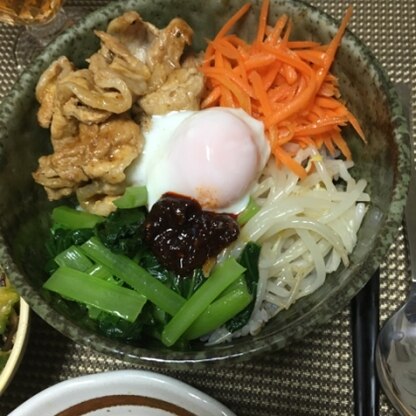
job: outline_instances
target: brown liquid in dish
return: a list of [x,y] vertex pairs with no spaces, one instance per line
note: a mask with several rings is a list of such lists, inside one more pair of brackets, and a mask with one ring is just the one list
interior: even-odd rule
[[24,24],[45,23],[52,19],[61,6],[63,0],[0,0],[0,21],[12,24]]
[[193,413],[183,408],[171,403],[158,399],[144,396],[132,395],[111,395],[91,399],[77,404],[56,414],[55,416],[82,416],[89,412],[112,407],[129,405],[144,406],[150,408],[163,410],[170,413],[174,416],[198,416]]

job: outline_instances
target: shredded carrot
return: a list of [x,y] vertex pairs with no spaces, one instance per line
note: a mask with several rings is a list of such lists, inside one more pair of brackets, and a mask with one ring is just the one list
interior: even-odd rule
[[347,143],[341,134],[341,127],[350,124],[361,138],[365,142],[364,133],[357,119],[347,108],[340,98],[337,79],[330,71],[352,13],[352,6],[348,8],[335,35],[326,46],[310,40],[291,40],[292,23],[287,15],[280,16],[273,25],[269,25],[268,20],[270,0],[263,0],[259,15],[257,31],[254,41],[250,43],[232,33],[233,27],[249,10],[252,4],[246,3],[227,21],[207,47],[201,68],[206,80],[206,91],[201,104],[202,108],[217,106],[236,107],[242,108],[253,117],[263,122],[272,153],[277,164],[285,165],[301,178],[305,178],[307,173],[304,167],[295,160],[296,149],[314,145],[317,149],[325,147],[331,155],[335,155],[337,148],[348,160],[352,157]]
[[267,20],[269,5],[269,0],[263,0],[263,1],[259,18],[258,30],[257,35],[257,39],[256,37],[257,42],[263,42],[266,31]]
[[276,22],[274,27],[272,31],[270,33],[267,40],[275,45],[281,37],[281,35],[286,25],[288,20],[288,16],[286,15],[282,15]]

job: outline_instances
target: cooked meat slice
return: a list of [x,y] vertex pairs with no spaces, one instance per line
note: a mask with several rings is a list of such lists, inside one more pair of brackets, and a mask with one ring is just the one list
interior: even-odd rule
[[56,86],[58,81],[70,73],[73,72],[74,68],[73,64],[64,56],[54,61],[42,74],[36,86],[36,97],[40,105],[40,107],[37,114],[39,123],[42,127],[46,128],[50,127],[54,110],[56,106]]
[[200,107],[200,101],[204,86],[203,74],[194,68],[180,68],[175,70],[169,75],[167,80],[160,88],[153,92],[146,95],[139,100],[139,104],[147,115],[158,115],[165,114],[171,111],[188,110],[198,110]]
[[170,73],[175,69],[180,67],[180,61],[186,45],[191,45],[193,32],[189,25],[183,20],[179,18],[173,19],[165,28],[160,30],[148,22],[144,22],[138,13],[131,11],[111,21],[106,32],[96,32],[102,43],[101,54],[105,56],[107,61],[111,61],[111,68],[119,72],[120,62],[139,61],[149,69],[149,75],[146,79],[147,89],[136,94],[140,95],[153,91],[164,83]]
[[88,124],[96,124],[101,123],[107,120],[112,114],[107,111],[92,108],[83,104],[77,97],[72,97],[63,105],[62,109],[63,115],[67,117],[72,117],[83,123]]
[[94,109],[106,111],[110,113],[120,114],[129,110],[132,104],[132,96],[125,82],[119,78],[112,76],[112,74],[105,71],[98,73],[94,73],[87,69],[82,69],[71,73],[59,82],[58,93],[68,97],[75,95],[78,100],[84,105],[88,106]]
[[79,186],[85,186],[90,180],[99,180],[104,183],[115,184],[123,183],[125,179],[124,169],[139,155],[143,145],[143,138],[139,126],[134,122],[126,118],[117,117],[99,125],[95,124],[89,125],[79,124],[79,135],[75,138],[65,140],[63,145],[55,153],[40,158],[38,170],[33,174],[34,180],[44,186],[50,200],[59,199],[74,192]]
[[148,49],[154,40],[159,34],[160,30],[149,22],[145,22],[137,12],[133,11],[129,11],[111,21],[107,28],[106,33],[116,39],[128,49],[129,53],[144,64],[148,64]]
[[90,65],[89,69],[96,74],[104,70],[111,70],[114,74],[125,82],[133,93],[139,96],[145,93],[148,88],[148,84],[151,74],[149,69],[146,64],[141,61],[131,53],[127,47],[115,37],[112,36],[105,32],[95,31],[96,35],[100,38],[102,47],[99,52],[91,56],[89,60]]
[[58,151],[50,155],[40,157],[37,171],[33,173],[33,177],[36,182],[44,186],[49,200],[57,200],[74,192],[79,183],[83,183],[89,180],[82,168],[83,152],[83,147],[68,143],[68,145],[64,146]]
[[97,180],[77,189],[76,193],[78,201],[83,209],[95,214],[106,216],[115,211],[116,207],[113,203],[113,201],[124,193],[125,189],[125,182],[116,185],[110,184]]
[[67,142],[71,142],[78,134],[78,130],[79,122],[75,118],[69,117],[69,118],[64,115],[61,106],[61,104],[57,103],[52,119],[50,130],[51,130],[51,141],[54,151],[58,151],[61,147],[66,146]]
[[111,184],[116,184],[125,180],[124,169],[130,165],[133,160],[137,158],[143,147],[143,137],[139,126],[131,120],[121,118],[117,118],[109,121],[99,126],[99,132],[88,141],[87,157],[83,167],[86,174],[92,179],[100,179]]
[[152,73],[150,84],[150,91],[161,86],[166,80],[169,74],[175,69],[180,67],[180,61],[186,46],[191,44],[193,32],[190,26],[183,20],[179,18],[175,18],[169,22],[168,26],[160,31],[158,36],[151,43],[148,50],[147,61]]

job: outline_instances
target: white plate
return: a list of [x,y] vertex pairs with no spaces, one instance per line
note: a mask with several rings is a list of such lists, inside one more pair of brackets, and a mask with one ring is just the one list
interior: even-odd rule
[[202,392],[182,382],[170,377],[147,371],[129,370],[122,370],[78,377],[62,382],[43,391],[33,397],[14,410],[9,416],[32,416],[36,415],[51,416],[129,416],[135,415],[146,416],[234,416],[236,415],[220,403]]

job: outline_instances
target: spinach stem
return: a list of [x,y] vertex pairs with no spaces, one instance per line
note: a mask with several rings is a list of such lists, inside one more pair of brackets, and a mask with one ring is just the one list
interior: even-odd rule
[[190,340],[198,338],[211,332],[223,325],[249,305],[253,298],[247,289],[247,285],[246,287],[240,286],[224,295],[210,304],[204,312],[195,320],[184,334],[184,338]]
[[103,245],[97,237],[92,237],[81,246],[86,255],[96,262],[106,267],[113,275],[122,280],[157,306],[172,316],[176,314],[185,302],[184,298],[166,286],[155,278],[142,267],[126,256],[114,253]]
[[235,259],[230,258],[216,267],[211,275],[204,283],[186,302],[167,324],[162,333],[162,342],[167,346],[173,345],[214,300],[231,284],[239,278],[245,270]]
[[63,227],[69,229],[73,229],[92,228],[98,223],[104,221],[104,217],[103,217],[83,211],[77,210],[68,206],[60,206],[53,209],[52,214],[52,219],[54,223],[58,224]]
[[91,306],[119,317],[131,322],[135,321],[147,300],[144,296],[131,289],[119,286],[113,283],[77,270],[66,267],[61,267],[56,270],[44,284],[43,287],[48,290],[55,292],[66,298]]
[[90,260],[82,251],[78,246],[72,245],[67,249],[58,254],[55,258],[55,262],[60,266],[65,267],[70,267],[70,268],[85,272],[91,268],[93,264]]
[[119,208],[123,209],[127,209],[144,206],[147,204],[147,197],[148,199],[147,188],[144,186],[131,186],[126,188],[125,193],[120,197],[114,200],[113,204]]

